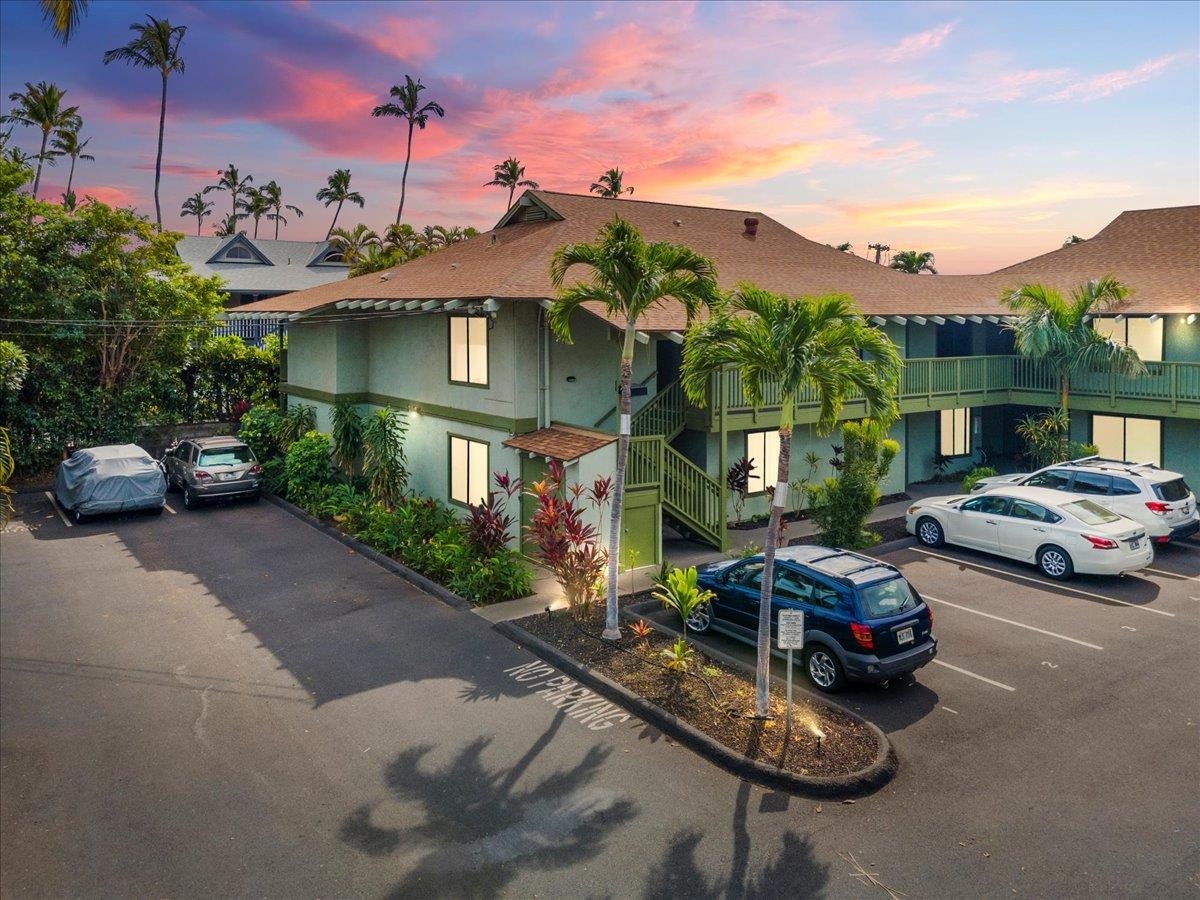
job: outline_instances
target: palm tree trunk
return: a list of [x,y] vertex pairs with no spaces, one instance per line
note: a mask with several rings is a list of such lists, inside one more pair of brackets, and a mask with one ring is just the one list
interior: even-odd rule
[[630,319],[626,327],[620,367],[620,399],[619,403],[620,423],[612,509],[610,518],[609,551],[606,597],[606,621],[602,636],[607,640],[619,640],[620,636],[618,612],[618,583],[621,513],[629,447],[632,367],[636,334],[636,322]]
[[770,654],[772,607],[773,570],[788,482],[792,430],[791,419],[791,398],[784,398],[779,435],[780,444],[776,484],[774,490],[767,532],[764,543],[764,562],[760,595],[757,641],[755,715],[762,718],[769,714]]
[[339,200],[338,205],[335,211],[335,215],[326,236],[326,240],[329,240],[334,229],[342,207],[344,200]]
[[40,181],[45,154],[46,146],[49,134],[48,130],[43,129],[43,136],[40,151],[38,157],[38,164],[35,176],[33,195],[33,199],[36,200],[38,196]]
[[1068,412],[1069,404],[1069,378],[1066,375],[1060,376],[1060,407],[1064,412]]
[[259,217],[255,215],[254,220],[254,230],[253,235],[254,239],[257,239],[257,234],[259,226]]
[[197,236],[201,236],[201,230],[202,218],[199,216],[197,216]]
[[274,239],[278,240],[279,223],[280,221],[277,213],[275,220],[275,226]]
[[510,187],[510,193],[508,201],[508,204],[506,208],[506,212],[512,208],[513,198],[515,191],[515,184]]
[[396,220],[396,224],[399,225],[401,221],[403,208],[405,199],[406,181],[410,163],[414,124],[410,118],[409,123],[406,158],[405,164],[402,175],[401,197]]
[[1067,424],[1067,428],[1063,435],[1060,442],[1060,459],[1065,460],[1069,457],[1070,443],[1070,434],[1069,399],[1069,376],[1063,374],[1060,378],[1060,407],[1062,411],[1066,416]]
[[165,115],[167,91],[167,75],[164,71],[162,75],[162,83],[158,140],[155,174],[155,181],[154,196],[156,212],[156,222],[161,232],[162,226],[162,221],[159,194],[160,190],[161,170],[165,124]]
[[71,156],[71,164],[69,173],[68,184],[66,190],[66,195],[70,196],[73,182],[73,175],[76,162],[76,156]]

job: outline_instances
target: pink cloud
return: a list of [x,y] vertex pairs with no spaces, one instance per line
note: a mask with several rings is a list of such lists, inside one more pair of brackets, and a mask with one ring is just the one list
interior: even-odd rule
[[373,19],[368,31],[362,36],[371,47],[384,54],[401,62],[424,63],[434,56],[438,48],[444,26],[436,19],[399,16],[381,16]]
[[1134,68],[1116,70],[1086,79],[1075,81],[1058,91],[1041,99],[1050,101],[1062,101],[1075,100],[1088,101],[1107,97],[1117,92],[1152,79],[1183,58],[1181,54],[1173,54],[1149,60]]
[[897,62],[920,56],[939,48],[954,29],[957,23],[951,22],[919,33],[907,36],[883,55],[888,62]]

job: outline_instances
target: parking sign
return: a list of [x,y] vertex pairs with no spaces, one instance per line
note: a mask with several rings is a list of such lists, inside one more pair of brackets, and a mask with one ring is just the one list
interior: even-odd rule
[[786,610],[780,610],[778,615],[777,640],[777,648],[783,650],[802,649],[804,645],[804,612],[800,610]]

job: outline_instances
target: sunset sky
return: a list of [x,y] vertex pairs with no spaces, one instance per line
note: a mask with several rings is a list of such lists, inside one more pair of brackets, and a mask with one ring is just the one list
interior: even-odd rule
[[[189,27],[181,48],[187,72],[170,80],[162,195],[165,225],[195,234],[195,220],[179,218],[180,203],[231,161],[261,184],[273,178],[306,214],[280,234],[297,240],[323,237],[332,214],[313,198],[333,168],[348,167],[368,206],[344,210],[340,224],[384,227],[394,218],[407,129],[401,120],[371,118],[370,111],[406,73],[422,79],[447,114],[416,134],[405,221],[490,227],[503,212],[507,193],[485,186],[494,163],[515,154],[543,188],[582,193],[607,167],[620,166],[639,199],[759,210],[818,242],[889,243],[893,249],[933,250],[942,273],[985,272],[1055,248],[1071,233],[1090,236],[1124,209],[1200,203],[1200,3],[644,3],[93,2],[67,48],[52,39],[33,0],[0,2],[0,87],[5,98],[28,81],[56,81],[80,109],[96,162],[78,165],[75,192],[135,206],[151,216],[159,85],[157,73],[101,63],[102,53],[129,40],[128,25],[149,13]],[[43,175],[42,196],[57,198],[68,170],[61,164]],[[26,151],[38,149],[32,129],[15,134]],[[218,215],[227,207],[227,195],[215,194]]]

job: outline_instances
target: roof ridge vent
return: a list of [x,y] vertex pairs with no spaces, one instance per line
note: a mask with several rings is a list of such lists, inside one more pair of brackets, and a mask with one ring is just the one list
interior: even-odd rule
[[744,219],[744,233],[746,236],[755,237],[757,233],[759,222],[758,218],[754,217],[748,217]]

